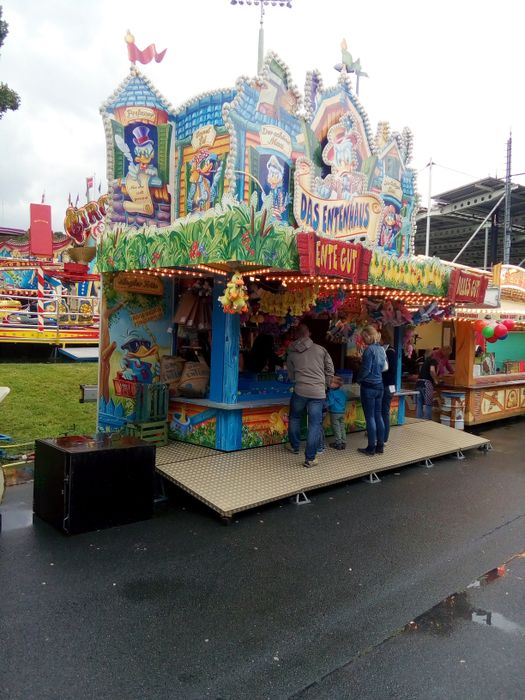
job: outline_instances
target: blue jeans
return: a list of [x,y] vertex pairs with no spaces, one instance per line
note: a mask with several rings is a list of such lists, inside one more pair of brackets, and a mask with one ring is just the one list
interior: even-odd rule
[[416,409],[416,418],[423,418],[427,420],[432,420],[433,399],[434,393],[434,386],[432,382],[428,380],[418,380],[416,384],[416,389],[420,392],[417,396]]
[[288,431],[289,441],[293,449],[298,450],[300,445],[300,429],[301,419],[306,409],[308,420],[307,438],[306,442],[305,456],[308,461],[314,460],[319,446],[322,417],[322,410],[325,399],[318,399],[303,397],[293,392],[290,403],[289,420]]
[[326,400],[324,400],[323,405],[320,430],[319,433],[319,442],[318,451],[319,453],[325,450],[325,443],[324,422],[325,418],[328,412],[328,406]]
[[360,390],[360,397],[365,419],[368,438],[367,450],[375,450],[376,446],[382,447],[384,443],[384,425],[382,413],[383,383],[375,385],[366,385],[362,384]]

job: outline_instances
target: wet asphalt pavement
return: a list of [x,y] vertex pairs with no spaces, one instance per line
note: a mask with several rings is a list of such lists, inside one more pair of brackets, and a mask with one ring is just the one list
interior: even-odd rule
[[523,449],[524,419],[494,425],[480,431],[495,445],[493,452],[468,451],[466,461],[439,459],[432,470],[414,466],[383,475],[381,484],[371,485],[359,480],[312,494],[312,504],[297,506],[288,501],[243,514],[227,528],[205,507],[174,489],[170,503],[159,506],[154,520],[68,538],[41,521],[30,524],[31,485],[10,488],[2,506],[4,529],[0,536],[0,697],[42,700],[216,698],[409,698],[522,699],[525,695],[525,557],[515,556],[525,551],[525,455]]

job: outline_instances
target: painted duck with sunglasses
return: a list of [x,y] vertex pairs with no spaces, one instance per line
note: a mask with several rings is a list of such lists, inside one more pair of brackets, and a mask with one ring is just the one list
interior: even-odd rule
[[160,364],[159,349],[157,345],[150,340],[136,334],[120,346],[124,354],[121,361],[121,365],[123,369],[122,377],[130,381],[135,381],[148,384],[153,382],[155,377],[160,374]]

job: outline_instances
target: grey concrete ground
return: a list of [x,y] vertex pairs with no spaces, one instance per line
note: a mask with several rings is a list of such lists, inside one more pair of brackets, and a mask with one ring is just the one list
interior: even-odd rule
[[[40,521],[28,526],[26,511],[31,499],[30,486],[11,488],[3,505],[4,529],[0,538],[0,697],[30,699],[255,698],[523,698],[525,694],[524,558],[513,556],[525,549],[525,457],[523,449],[524,419],[483,429],[496,448],[491,453],[469,452],[467,461],[441,460],[430,470],[415,466],[386,474],[379,485],[359,481],[313,493],[311,505],[275,504],[240,516],[229,528],[222,525],[209,510],[177,491],[151,521],[68,538]],[[484,573],[508,561],[494,581],[467,588]]]

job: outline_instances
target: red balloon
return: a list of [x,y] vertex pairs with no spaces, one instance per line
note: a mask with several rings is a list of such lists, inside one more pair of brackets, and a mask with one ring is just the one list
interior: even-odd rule
[[516,324],[516,322],[512,319],[505,319],[501,322],[509,331],[513,330]]
[[475,330],[481,332],[483,328],[487,325],[488,325],[488,321],[487,321],[483,319],[478,319],[480,320],[475,321],[474,326]]
[[497,339],[501,339],[505,338],[508,334],[508,330],[506,326],[502,323],[498,323],[495,327],[494,331],[494,335]]
[[497,342],[498,338],[494,335],[486,339],[486,341],[490,343],[494,343]]

